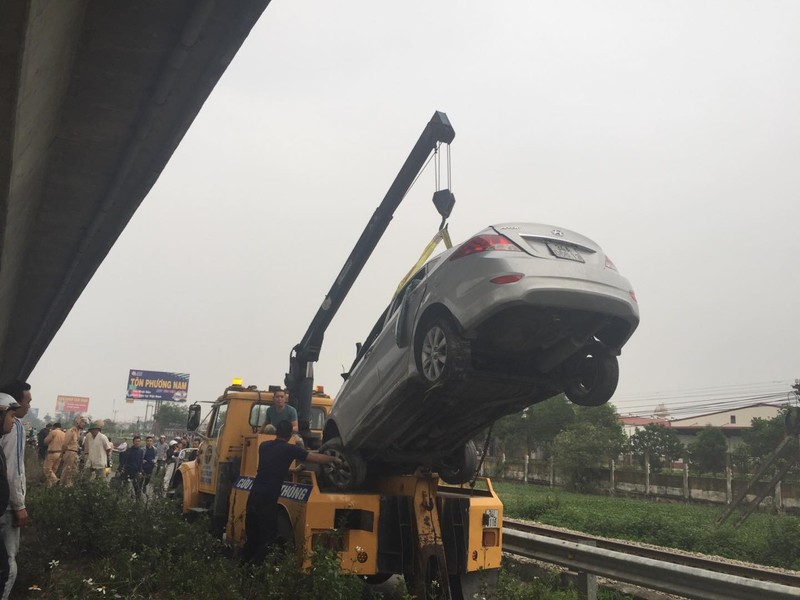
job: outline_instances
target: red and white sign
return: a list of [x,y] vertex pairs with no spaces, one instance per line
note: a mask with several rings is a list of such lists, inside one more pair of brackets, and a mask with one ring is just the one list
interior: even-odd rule
[[89,397],[82,397],[58,395],[56,405],[56,413],[79,413],[88,411],[89,401]]

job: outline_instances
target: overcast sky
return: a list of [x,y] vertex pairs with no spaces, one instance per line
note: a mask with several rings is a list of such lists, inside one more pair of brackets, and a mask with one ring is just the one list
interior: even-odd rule
[[[656,405],[707,407],[711,401],[784,394],[800,374],[798,276],[800,204],[800,2],[657,2],[412,0],[408,2],[273,0],[205,105],[167,167],[65,322],[30,378],[41,415],[53,411],[57,394],[89,396],[92,416],[131,419],[144,415],[144,404],[125,405],[128,369],[189,372],[189,400],[215,400],[234,376],[260,386],[282,383],[290,349],[299,341],[348,254],[434,110],[446,111],[457,133],[451,149],[453,189],[458,201],[449,225],[456,243],[492,223],[511,221],[541,222],[578,231],[599,243],[633,285],[640,303],[642,323],[620,356],[620,383],[614,401],[620,411],[646,412]],[[338,376],[439,224],[430,200],[435,178],[427,171],[400,207],[386,235],[326,335],[315,381],[334,394],[342,381]]]

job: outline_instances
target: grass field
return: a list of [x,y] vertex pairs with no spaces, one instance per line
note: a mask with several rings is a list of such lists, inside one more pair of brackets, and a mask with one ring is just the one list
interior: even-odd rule
[[717,526],[713,523],[724,508],[703,505],[616,497],[577,494],[535,485],[494,481],[493,485],[504,504],[506,517],[532,520],[551,525],[578,530],[591,534],[642,542],[785,568],[800,570],[800,517],[755,512],[738,530],[729,525]]

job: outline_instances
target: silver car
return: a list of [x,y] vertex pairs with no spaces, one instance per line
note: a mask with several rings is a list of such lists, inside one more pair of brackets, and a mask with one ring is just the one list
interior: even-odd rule
[[379,472],[407,472],[422,464],[436,470],[446,482],[462,483],[471,479],[477,465],[476,450],[470,439],[496,419],[563,392],[576,405],[596,406],[607,402],[615,391],[619,375],[617,356],[639,323],[639,312],[634,290],[596,243],[578,233],[544,224],[510,223],[489,227],[468,240],[428,261],[402,288],[378,320],[364,342],[357,345],[357,355],[334,404],[323,433],[324,449],[344,456],[349,467],[332,473],[329,484],[342,489],[357,485],[367,477],[367,468]]

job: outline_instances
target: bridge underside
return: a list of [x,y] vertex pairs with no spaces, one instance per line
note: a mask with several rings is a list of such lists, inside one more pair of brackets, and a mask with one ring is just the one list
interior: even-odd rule
[[87,284],[163,168],[223,72],[270,0],[101,0],[7,0],[0,4],[0,382],[28,376]]

